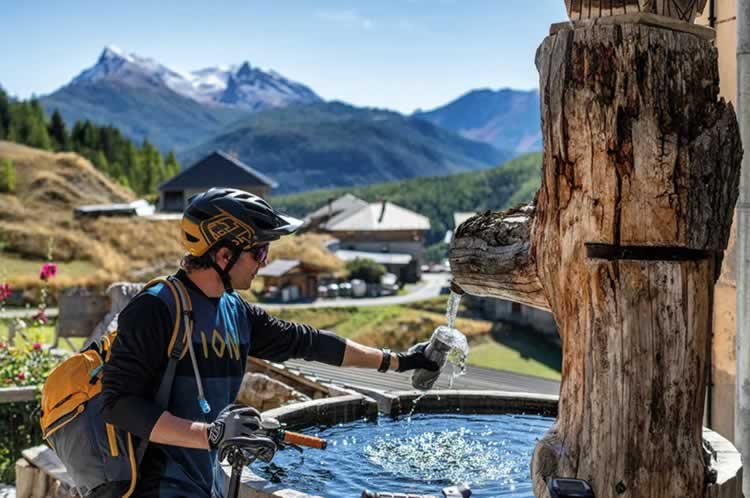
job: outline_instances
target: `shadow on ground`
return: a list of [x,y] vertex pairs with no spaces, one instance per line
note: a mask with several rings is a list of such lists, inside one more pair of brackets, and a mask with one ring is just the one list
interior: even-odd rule
[[524,358],[531,358],[561,373],[562,363],[562,352],[559,346],[545,339],[537,332],[531,329],[505,323],[497,323],[494,324],[490,333],[493,340],[503,345],[516,351]]

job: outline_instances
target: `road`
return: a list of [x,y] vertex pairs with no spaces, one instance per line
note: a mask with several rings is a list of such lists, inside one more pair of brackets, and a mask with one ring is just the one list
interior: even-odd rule
[[269,303],[261,305],[265,308],[271,310],[281,308],[307,308],[367,306],[397,305],[426,300],[440,295],[441,289],[447,285],[451,277],[451,273],[427,273],[422,275],[422,281],[415,285],[408,294],[397,296],[391,296],[372,298],[352,298],[318,299],[312,302],[302,303]]

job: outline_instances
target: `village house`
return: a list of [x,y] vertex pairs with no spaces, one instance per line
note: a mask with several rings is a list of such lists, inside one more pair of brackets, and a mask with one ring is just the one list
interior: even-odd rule
[[257,276],[263,279],[263,294],[268,295],[273,294],[272,299],[284,302],[297,301],[311,301],[318,297],[317,293],[321,275],[330,273],[325,269],[297,259],[277,259],[259,270]]
[[269,195],[271,189],[277,187],[276,182],[245,164],[237,158],[221,151],[215,151],[201,160],[186,168],[172,178],[161,184],[158,189],[160,193],[158,211],[175,212],[183,211],[191,197],[212,187],[220,187],[235,188],[247,191],[265,198]]
[[317,230],[331,235],[337,239],[338,243],[330,247],[341,260],[348,261],[358,258],[371,259],[384,265],[388,271],[397,275],[402,282],[411,283],[417,282],[421,277],[421,268],[424,258],[424,245],[425,237],[430,228],[430,223],[427,217],[387,201],[368,203],[348,194],[313,214],[319,218],[325,215],[326,209],[333,211],[334,206],[340,208],[338,213],[323,222],[318,222]]

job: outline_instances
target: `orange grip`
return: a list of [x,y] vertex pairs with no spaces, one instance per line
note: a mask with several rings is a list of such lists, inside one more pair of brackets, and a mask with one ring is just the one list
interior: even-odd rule
[[316,437],[288,431],[285,431],[283,440],[288,443],[320,449],[325,449],[327,446],[327,441]]

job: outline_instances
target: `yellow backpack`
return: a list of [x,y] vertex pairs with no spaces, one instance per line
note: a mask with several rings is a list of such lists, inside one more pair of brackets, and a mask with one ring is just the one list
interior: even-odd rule
[[[41,424],[43,436],[61,460],[75,484],[77,493],[85,496],[96,488],[111,486],[121,492],[124,498],[131,496],[136,486],[138,466],[144,454],[148,441],[142,441],[138,448],[134,447],[132,434],[104,422],[101,415],[102,368],[109,359],[117,335],[116,331],[102,337],[100,341],[66,359],[52,371],[42,387],[41,413]],[[192,307],[189,296],[183,284],[174,276],[156,278],[149,282],[141,292],[158,284],[165,284],[173,293],[177,312],[168,351],[168,364],[156,397],[157,404],[165,409],[168,403],[177,363],[185,355],[192,328]]]

